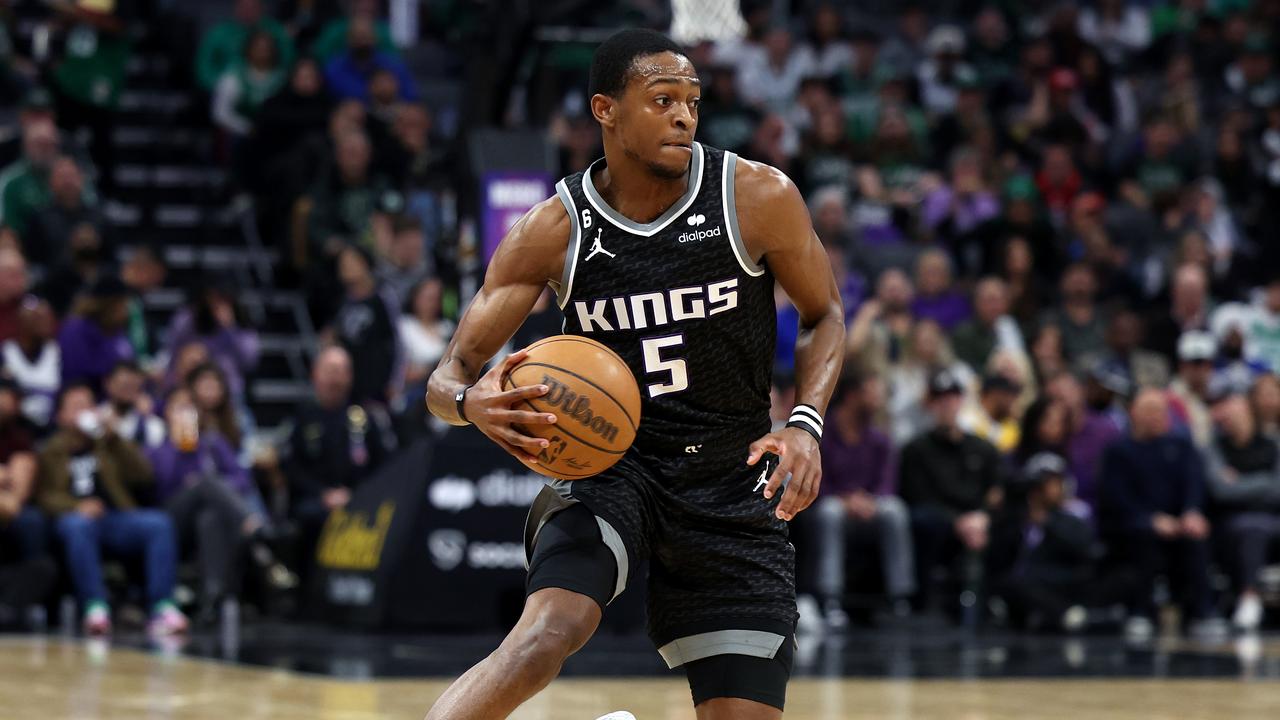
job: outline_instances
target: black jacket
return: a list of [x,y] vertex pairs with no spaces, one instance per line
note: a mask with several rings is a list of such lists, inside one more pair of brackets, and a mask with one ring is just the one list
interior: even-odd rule
[[1002,482],[1002,467],[998,453],[993,445],[974,435],[965,432],[957,442],[936,430],[930,430],[907,444],[902,451],[899,472],[899,494],[910,507],[933,507],[954,516],[984,508],[988,491]]

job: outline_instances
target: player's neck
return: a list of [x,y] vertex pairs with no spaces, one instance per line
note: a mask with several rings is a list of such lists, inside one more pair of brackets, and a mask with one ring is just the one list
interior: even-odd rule
[[684,195],[688,189],[688,173],[678,178],[664,178],[657,176],[641,163],[627,157],[622,151],[610,154],[606,151],[606,164],[592,176],[592,182],[601,196],[614,211],[635,222],[646,223],[658,218]]

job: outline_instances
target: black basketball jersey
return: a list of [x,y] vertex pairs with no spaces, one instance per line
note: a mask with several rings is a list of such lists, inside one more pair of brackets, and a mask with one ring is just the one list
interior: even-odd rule
[[640,386],[642,417],[636,443],[638,449],[682,448],[697,443],[757,437],[769,428],[770,389],[776,334],[773,277],[766,266],[757,265],[748,254],[738,226],[733,182],[737,159],[735,154],[694,143],[686,194],[652,223],[636,223],[612,209],[593,186],[592,172],[605,164],[602,158],[585,171],[560,180],[556,190],[573,223],[558,300],[565,317],[565,333],[590,337],[606,345],[627,362]]

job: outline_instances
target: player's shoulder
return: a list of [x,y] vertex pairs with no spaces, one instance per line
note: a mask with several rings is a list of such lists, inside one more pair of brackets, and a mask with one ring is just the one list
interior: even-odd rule
[[793,181],[782,171],[774,166],[740,157],[736,163],[734,177],[736,201],[739,206],[753,206],[762,203],[795,202],[802,200],[799,190]]
[[572,227],[571,219],[567,210],[558,196],[553,195],[532,207],[520,221],[522,234],[533,235],[535,240],[539,239],[550,242],[567,243]]

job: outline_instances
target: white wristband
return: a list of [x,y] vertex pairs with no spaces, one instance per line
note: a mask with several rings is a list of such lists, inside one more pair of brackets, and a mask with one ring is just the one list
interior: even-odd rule
[[820,439],[823,432],[823,421],[822,417],[815,408],[809,405],[798,405],[792,410],[787,424],[800,424],[811,430]]

